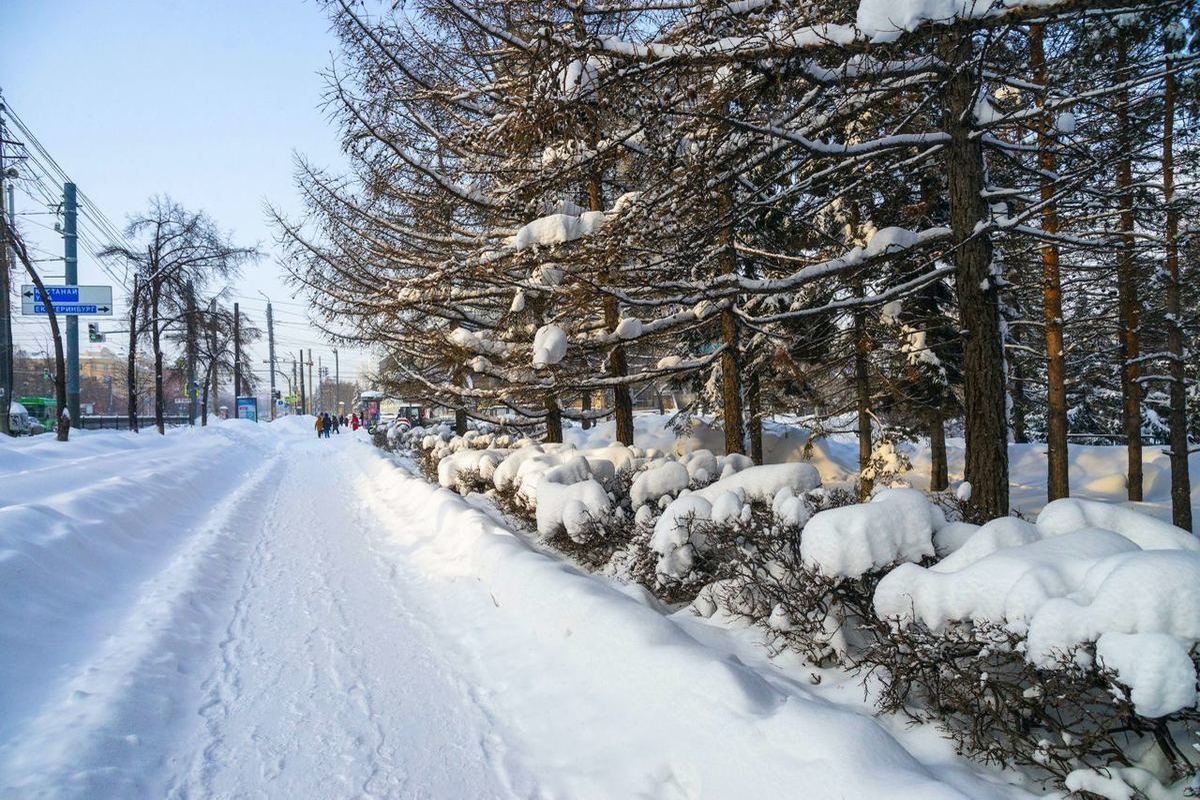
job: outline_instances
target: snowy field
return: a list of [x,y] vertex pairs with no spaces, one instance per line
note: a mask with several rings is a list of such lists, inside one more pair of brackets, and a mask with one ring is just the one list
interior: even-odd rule
[[[813,798],[1014,798],[1031,796],[999,776],[964,761],[934,731],[871,715],[858,682],[828,672],[823,680],[788,657],[770,659],[753,634],[664,608],[641,590],[585,574],[503,526],[490,506],[434,487],[373,446],[362,432],[319,442],[301,419],[256,426],[238,421],[161,436],[79,431],[66,446],[45,437],[0,442],[0,797],[150,797],[711,798],[786,796]],[[843,457],[831,451],[823,472]]]

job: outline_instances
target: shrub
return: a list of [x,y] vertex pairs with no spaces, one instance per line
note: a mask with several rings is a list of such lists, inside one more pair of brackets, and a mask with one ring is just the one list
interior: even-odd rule
[[1051,667],[1037,667],[1026,660],[1024,637],[995,623],[961,624],[935,631],[918,622],[901,627],[895,626],[863,651],[859,661],[868,673],[881,678],[877,705],[882,712],[903,714],[915,721],[936,723],[955,744],[959,752],[1004,767],[1023,767],[1035,777],[1062,785],[1075,770],[1101,770],[1159,763],[1158,778],[1170,783],[1197,775],[1197,767],[1187,753],[1200,730],[1200,711],[1192,707],[1157,719],[1137,715],[1127,686],[1119,682],[1113,672],[1097,666],[1093,647],[1083,647],[1061,654]]

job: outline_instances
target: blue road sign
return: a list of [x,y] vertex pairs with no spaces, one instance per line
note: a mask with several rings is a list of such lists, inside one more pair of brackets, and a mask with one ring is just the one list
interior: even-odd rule
[[[112,286],[67,285],[45,286],[45,291],[48,295],[57,314],[72,316],[113,316]],[[21,287],[22,315],[47,315],[45,299],[41,291],[33,285],[26,284]]]

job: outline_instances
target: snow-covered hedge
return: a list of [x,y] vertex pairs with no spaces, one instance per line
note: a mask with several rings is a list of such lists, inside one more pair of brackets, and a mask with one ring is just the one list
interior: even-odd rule
[[779,646],[796,650],[815,663],[865,667],[883,680],[878,702],[884,710],[930,716],[965,750],[986,759],[1025,765],[1035,777],[1088,786],[1094,771],[1115,767],[1110,779],[1136,781],[1144,794],[1183,786],[1197,772],[1185,756],[1198,723],[1197,655],[1200,651],[1200,543],[1187,533],[1129,508],[1073,499],[1049,504],[1034,523],[1008,517],[977,526],[953,520],[928,495],[911,489],[878,489],[868,503],[847,503],[845,494],[823,489],[817,470],[803,461],[755,467],[743,456],[718,456],[702,447],[675,454],[618,445],[539,444],[487,428],[457,438],[444,429],[404,433],[404,444],[420,453],[428,473],[447,489],[490,494],[504,511],[530,525],[542,539],[611,576],[640,583],[666,601],[687,604],[698,615],[750,621]]

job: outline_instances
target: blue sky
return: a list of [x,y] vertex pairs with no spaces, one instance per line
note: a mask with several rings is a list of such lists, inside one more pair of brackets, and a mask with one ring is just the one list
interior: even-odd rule
[[[260,315],[264,304],[257,292],[262,289],[276,301],[280,350],[312,345],[321,354],[319,337],[303,325],[303,309],[283,285],[263,204],[268,201],[289,212],[300,208],[291,177],[297,151],[321,165],[339,166],[337,131],[321,108],[325,80],[317,73],[329,65],[337,45],[323,10],[311,0],[4,0],[0,54],[0,85],[7,100],[81,189],[120,227],[152,195],[165,192],[189,208],[203,208],[241,244],[259,244],[269,255],[245,273],[237,288],[246,311]],[[61,251],[61,240],[34,225],[21,226],[44,249]],[[81,251],[80,282],[107,282],[88,256]],[[18,195],[18,210],[29,210],[32,201]],[[20,325],[23,336],[33,329]]]

